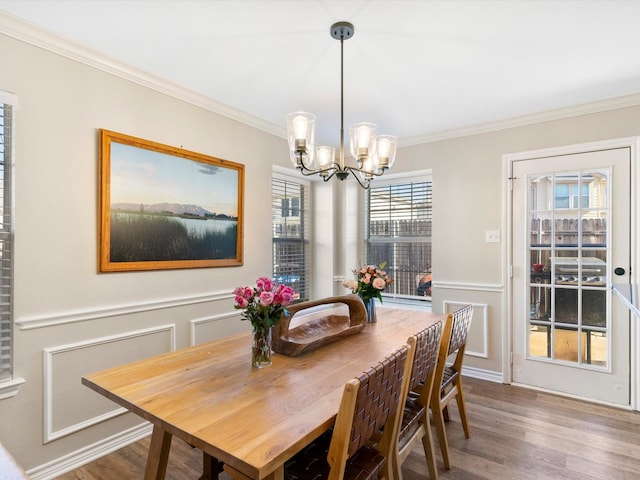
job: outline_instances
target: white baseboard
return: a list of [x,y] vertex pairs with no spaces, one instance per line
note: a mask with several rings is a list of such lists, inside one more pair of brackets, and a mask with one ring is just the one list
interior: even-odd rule
[[463,376],[484,380],[496,383],[504,383],[504,378],[501,372],[490,371],[482,369],[471,367],[467,367],[463,366],[462,373]]
[[71,453],[47,463],[29,470],[27,473],[32,480],[51,480],[63,474],[73,470],[137,441],[151,434],[152,430],[152,425],[146,422]]

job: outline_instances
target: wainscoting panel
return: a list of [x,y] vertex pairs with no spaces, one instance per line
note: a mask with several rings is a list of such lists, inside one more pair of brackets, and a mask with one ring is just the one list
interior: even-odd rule
[[169,324],[141,330],[127,332],[107,337],[89,339],[85,341],[43,349],[44,413],[44,444],[126,412],[124,408],[116,407],[114,403],[81,384],[81,377],[94,372],[147,357],[175,350],[175,325]]
[[489,358],[488,340],[489,336],[488,327],[488,305],[479,303],[444,300],[443,305],[443,313],[451,313],[465,305],[471,304],[473,308],[473,315],[466,346],[465,355],[473,356],[483,358]]
[[191,346],[203,343],[244,331],[250,328],[248,322],[241,320],[241,315],[240,311],[233,311],[225,313],[198,318],[190,321],[190,342]]

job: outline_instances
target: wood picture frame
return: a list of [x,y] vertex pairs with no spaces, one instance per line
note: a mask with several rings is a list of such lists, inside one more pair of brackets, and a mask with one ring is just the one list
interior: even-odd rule
[[243,215],[244,165],[107,130],[99,129],[99,272],[106,272],[238,266],[243,265]]

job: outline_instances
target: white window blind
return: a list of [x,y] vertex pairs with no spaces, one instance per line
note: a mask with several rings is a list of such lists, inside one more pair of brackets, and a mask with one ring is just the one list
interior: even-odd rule
[[272,247],[273,277],[276,282],[286,284],[293,288],[297,300],[309,300],[309,265],[310,253],[309,249],[310,201],[309,185],[279,176],[274,175],[272,179],[272,216],[273,238]]
[[426,179],[399,179],[394,183],[371,186],[365,197],[365,256],[367,264],[379,265],[386,262],[385,270],[394,279],[394,283],[384,291],[385,295],[402,297],[411,296],[430,297],[431,293],[432,200],[432,183],[430,177]]
[[10,379],[12,374],[13,299],[13,240],[12,217],[12,125],[12,106],[0,99],[0,233],[0,381]]

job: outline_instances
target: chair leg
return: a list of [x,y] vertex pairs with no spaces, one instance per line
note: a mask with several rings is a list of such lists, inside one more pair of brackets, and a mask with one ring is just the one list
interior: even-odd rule
[[446,404],[442,410],[444,421],[449,422],[450,420],[448,409],[448,407]]
[[[425,412],[425,417],[423,421],[425,426],[424,430],[425,434],[423,435],[422,440],[424,451],[429,473],[429,480],[437,480],[438,476],[437,470],[436,459],[434,450],[433,439],[429,418],[428,408]],[[403,479],[400,475],[399,480]]]
[[456,397],[456,401],[461,419],[462,424],[465,435],[466,438],[470,438],[470,435],[468,421],[461,382],[458,379],[456,387],[457,389]]
[[438,398],[433,404],[432,409],[433,418],[442,455],[445,469],[449,470],[450,468],[449,451],[445,427],[445,423],[443,409],[440,405]]

